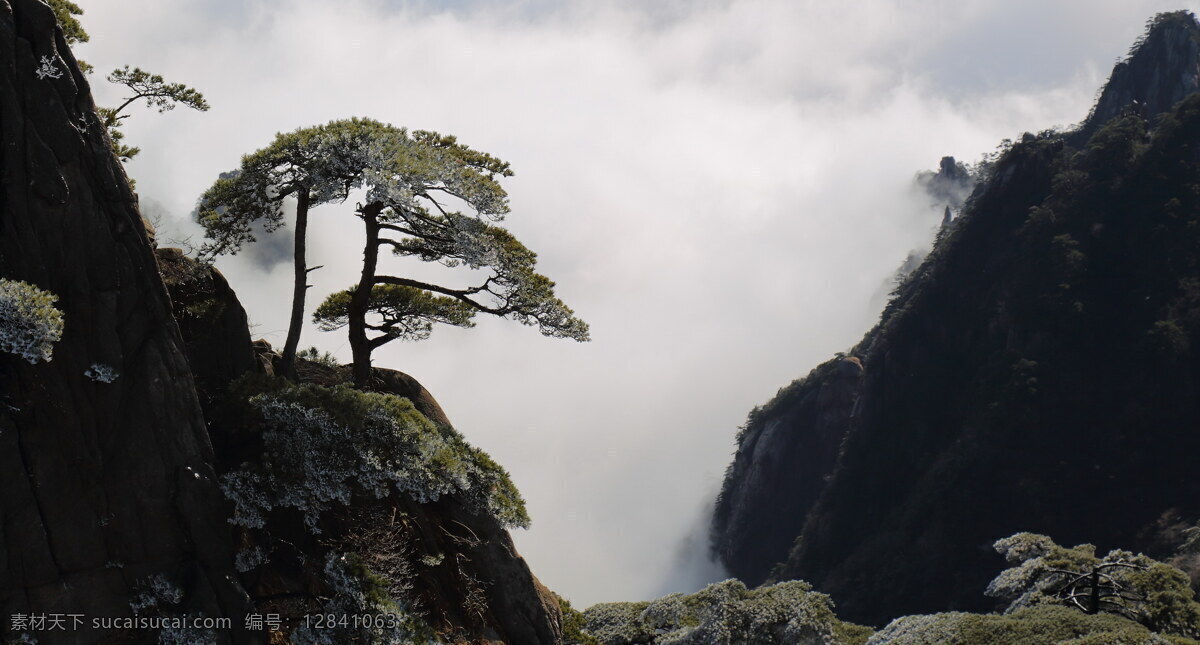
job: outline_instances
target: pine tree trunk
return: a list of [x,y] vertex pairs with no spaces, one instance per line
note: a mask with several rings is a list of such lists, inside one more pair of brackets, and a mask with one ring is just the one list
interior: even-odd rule
[[307,288],[306,237],[308,221],[309,197],[307,189],[301,189],[297,194],[294,263],[294,288],[291,313],[287,337],[282,356],[280,370],[283,376],[296,381],[295,368],[295,357],[303,324],[304,307]]
[[377,202],[364,206],[361,213],[366,228],[366,239],[364,249],[364,261],[360,281],[352,295],[348,310],[348,320],[349,336],[353,358],[353,371],[354,385],[359,388],[365,387],[371,375],[371,345],[367,337],[365,317],[369,308],[371,291],[375,283],[380,232],[378,216],[383,206]]
[[1100,572],[1098,567],[1094,567],[1090,577],[1091,589],[1090,588],[1088,607],[1085,613],[1090,614],[1097,614],[1100,610]]

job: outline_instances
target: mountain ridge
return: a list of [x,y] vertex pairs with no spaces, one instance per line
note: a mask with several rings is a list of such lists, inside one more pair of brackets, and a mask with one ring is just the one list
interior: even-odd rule
[[[1063,541],[1161,550],[1164,517],[1196,517],[1200,492],[1177,482],[1188,472],[1181,454],[1200,447],[1186,429],[1197,424],[1194,326],[1183,322],[1195,269],[1195,254],[1186,246],[1193,214],[1194,75],[1174,73],[1200,64],[1195,17],[1180,11],[1155,18],[1144,40],[1107,83],[1097,108],[1076,133],[1028,135],[990,164],[963,212],[943,233],[931,256],[899,286],[878,323],[848,355],[863,364],[862,384],[823,406],[813,404],[833,383],[841,358],[825,363],[750,415],[713,516],[713,550],[731,572],[751,583],[803,578],[831,595],[847,620],[877,624],[896,616],[938,610],[987,610],[983,587],[998,564],[991,542],[1022,530],[1056,535]],[[1173,86],[1131,82],[1127,69],[1148,69]],[[1189,96],[1174,112],[1159,114],[1163,97]],[[1076,501],[1064,488],[1073,484],[1093,492]],[[1184,54],[1163,57],[1161,43],[1175,43]],[[825,456],[809,470],[794,467],[817,453]],[[1132,489],[1155,501],[1154,508],[1141,508]],[[1139,101],[1118,107],[1112,96]]]

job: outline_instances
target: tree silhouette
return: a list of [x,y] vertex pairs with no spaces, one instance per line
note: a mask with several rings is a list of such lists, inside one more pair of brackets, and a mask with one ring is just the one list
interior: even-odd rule
[[284,226],[284,200],[295,199],[294,276],[291,312],[281,363],[281,374],[294,378],[294,361],[302,329],[308,274],[321,267],[307,267],[307,228],[310,208],[323,204],[344,202],[351,191],[364,184],[372,144],[386,127],[378,122],[366,119],[350,119],[279,134],[270,145],[243,157],[239,169],[218,179],[201,198],[197,216],[209,240],[201,249],[201,258],[207,260],[223,254],[236,254],[244,244],[255,241],[254,226],[260,222],[268,234]]

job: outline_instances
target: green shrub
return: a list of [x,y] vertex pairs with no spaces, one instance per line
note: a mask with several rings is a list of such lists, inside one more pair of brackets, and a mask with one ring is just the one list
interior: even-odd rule
[[586,622],[583,613],[574,608],[568,600],[555,592],[554,596],[559,605],[562,616],[562,624],[563,645],[600,645],[600,641],[584,631]]

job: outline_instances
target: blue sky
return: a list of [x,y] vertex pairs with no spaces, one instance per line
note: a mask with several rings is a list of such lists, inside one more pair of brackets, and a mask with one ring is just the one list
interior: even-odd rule
[[[163,238],[196,233],[186,216],[211,180],[281,131],[354,115],[457,134],[463,142],[512,162],[510,229],[535,250],[562,297],[592,326],[594,341],[583,345],[547,339],[514,323],[485,319],[475,330],[438,330],[426,343],[387,346],[376,354],[376,364],[410,372],[432,391],[464,434],[508,467],[527,499],[535,526],[514,537],[540,579],[579,605],[687,590],[722,575],[702,562],[703,518],[733,450],[733,436],[749,410],[819,362],[855,343],[875,319],[888,278],[910,250],[927,244],[941,216],[910,191],[912,176],[947,154],[973,161],[1004,138],[1080,120],[1110,68],[1156,11],[1197,6],[1195,2],[978,0],[714,0],[702,2],[475,2],[79,0],[94,40],[78,51],[101,72],[129,62],[199,88],[214,107],[209,113],[136,111],[127,122],[127,142],[144,150],[128,167],[148,210],[165,213]],[[290,268],[239,256],[218,262],[242,297],[258,335],[282,344],[290,289]],[[348,206],[315,212],[310,248],[315,300],[354,281],[360,241]],[[308,327],[301,342],[350,358],[345,338]],[[120,92],[97,79],[94,89],[101,104],[117,103]],[[392,270],[432,277],[429,267],[397,264]]]

